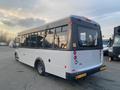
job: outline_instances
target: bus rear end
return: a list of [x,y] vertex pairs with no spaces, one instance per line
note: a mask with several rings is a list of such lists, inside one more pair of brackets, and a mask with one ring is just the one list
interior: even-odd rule
[[72,18],[72,46],[71,51],[72,49],[71,56],[71,72],[67,72],[66,74],[66,78],[71,79],[79,79],[87,76],[92,74],[106,69],[106,68],[103,64],[103,59],[102,42],[102,37],[100,27],[98,24],[88,19],[84,18],[77,18],[79,17],[75,18],[76,17]]
[[110,45],[109,50],[109,56],[110,60],[120,60],[120,26],[118,26],[114,28],[114,31],[113,40],[108,41],[110,42],[109,45]]

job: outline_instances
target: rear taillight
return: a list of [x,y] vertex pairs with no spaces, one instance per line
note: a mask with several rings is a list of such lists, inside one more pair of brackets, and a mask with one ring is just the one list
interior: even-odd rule
[[74,53],[73,51],[74,57],[74,63],[77,64],[78,63],[77,60],[77,52],[75,47],[74,49]]

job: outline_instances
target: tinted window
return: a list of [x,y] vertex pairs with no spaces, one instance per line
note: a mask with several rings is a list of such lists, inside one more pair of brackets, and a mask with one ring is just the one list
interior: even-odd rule
[[60,32],[57,31],[58,29],[56,29],[55,38],[54,42],[55,40],[54,44],[54,47],[57,48],[66,49],[67,47],[67,28],[63,30],[63,33],[62,30],[64,27],[59,28],[59,31],[62,31]]
[[99,35],[98,30],[90,29],[91,28],[86,28],[78,27],[78,34],[79,46],[84,47],[94,47],[98,45],[98,33]]
[[116,46],[120,46],[120,36],[118,35],[116,35],[114,39],[114,41],[113,45]]
[[37,41],[37,47],[39,48],[43,48],[43,43],[45,34],[44,33],[46,32],[42,31],[40,32],[38,32]]
[[21,47],[25,47],[34,48],[39,47],[39,48],[43,47],[43,40],[44,36],[42,31],[41,33],[34,33],[23,36],[21,36],[20,43]]
[[53,48],[54,37],[54,33],[55,29],[49,29],[51,30],[47,30],[46,33],[44,43],[44,48]]
[[26,38],[28,38],[24,35],[25,36],[21,36],[20,41],[20,45],[21,47],[25,47],[26,45]]
[[68,40],[67,42],[67,40],[68,26],[60,26],[62,27],[54,28],[50,29],[41,31],[36,33],[30,33],[32,34],[22,36],[20,40],[21,40],[20,43],[21,43],[21,47],[22,47],[37,48],[35,47],[39,48],[43,48],[47,49],[45,48],[50,48],[54,49],[52,48],[59,49],[66,49],[67,47]]
[[37,35],[32,35],[28,38],[26,38],[26,40],[28,44],[27,46],[35,48],[33,47],[37,47]]
[[24,40],[22,47],[37,47],[37,35],[28,35]]

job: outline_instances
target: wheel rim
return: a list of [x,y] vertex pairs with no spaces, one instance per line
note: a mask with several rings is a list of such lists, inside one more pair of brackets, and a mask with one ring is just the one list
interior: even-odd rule
[[39,73],[41,74],[43,72],[43,68],[41,64],[39,63],[38,62],[37,68]]

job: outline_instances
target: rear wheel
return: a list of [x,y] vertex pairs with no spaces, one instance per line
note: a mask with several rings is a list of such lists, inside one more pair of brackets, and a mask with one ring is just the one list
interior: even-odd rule
[[44,63],[39,61],[40,62],[37,62],[36,68],[39,75],[45,75],[45,68]]

